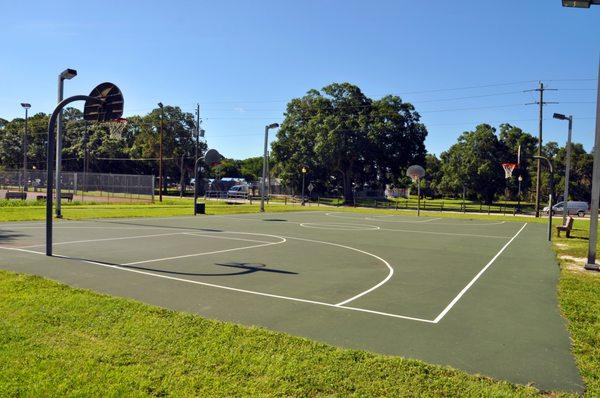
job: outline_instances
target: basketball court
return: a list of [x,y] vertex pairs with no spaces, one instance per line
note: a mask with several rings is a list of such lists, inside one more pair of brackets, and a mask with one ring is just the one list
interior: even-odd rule
[[39,275],[75,286],[226,321],[255,325],[344,347],[414,358],[518,383],[531,383],[544,390],[582,391],[583,385],[571,354],[569,336],[559,312],[556,294],[558,268],[542,224],[526,224],[513,222],[319,211],[306,212],[136,219],[102,219],[87,221],[61,221],[54,223],[54,257],[45,257],[44,223],[33,222],[0,225],[0,268]]

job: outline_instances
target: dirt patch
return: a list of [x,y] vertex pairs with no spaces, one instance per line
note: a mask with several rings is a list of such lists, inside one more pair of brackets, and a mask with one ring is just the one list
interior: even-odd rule
[[600,277],[600,272],[586,269],[584,267],[588,259],[584,257],[576,257],[568,255],[558,255],[559,259],[563,260],[562,264],[564,268],[570,271],[579,273],[583,273]]

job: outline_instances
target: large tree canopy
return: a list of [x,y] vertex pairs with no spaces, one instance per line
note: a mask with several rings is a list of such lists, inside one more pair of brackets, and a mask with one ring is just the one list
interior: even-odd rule
[[387,96],[379,100],[373,100],[364,95],[358,87],[348,83],[335,83],[325,87],[321,91],[311,90],[303,97],[294,99],[288,103],[284,121],[272,146],[274,158],[279,165],[280,177],[288,184],[299,186],[302,178],[300,170],[304,166],[308,168],[309,178],[319,189],[341,187],[346,201],[351,201],[355,186],[380,187],[397,181],[403,174],[404,169],[412,163],[423,163],[425,154],[424,140],[427,134],[425,126],[419,122],[420,117],[411,104],[405,103],[397,96]]
[[476,127],[474,131],[468,131],[463,133],[455,144],[447,151],[441,154],[443,178],[441,184],[446,191],[455,192],[461,191],[465,187],[469,196],[475,196],[489,203],[494,199],[495,195],[501,192],[506,186],[503,170],[501,164],[505,159],[505,148],[496,135],[494,128],[487,124],[481,124]]

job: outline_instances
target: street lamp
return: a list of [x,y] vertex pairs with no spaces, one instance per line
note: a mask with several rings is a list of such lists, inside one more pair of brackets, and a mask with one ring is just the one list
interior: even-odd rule
[[547,164],[550,173],[549,178],[549,199],[548,222],[548,241],[552,241],[552,230],[553,202],[554,180],[553,171],[554,173],[553,167],[551,162],[548,158],[541,156],[533,156],[534,159],[540,160],[544,160]]
[[276,123],[274,123],[265,126],[264,146],[263,161],[262,177],[261,184],[261,195],[260,212],[265,212],[264,205],[265,187],[265,183],[267,171],[267,160],[268,138],[268,133],[269,129],[278,128],[280,124]]
[[[588,247],[588,255],[587,262],[585,266],[586,269],[600,271],[600,267],[596,262],[596,250],[598,219],[598,210],[600,199],[600,63],[598,69],[598,78],[596,112],[595,140],[593,152],[593,164],[592,191],[590,209],[590,223]],[[563,7],[588,8],[592,5],[600,5],[600,0],[562,0]]]
[[[62,127],[62,109],[58,115],[57,124],[56,160],[55,172],[57,201],[56,206],[56,218],[62,218],[61,207],[61,176],[62,154],[63,138]],[[64,80],[69,80],[77,75],[77,71],[73,69],[66,69],[60,73],[58,77],[58,99],[57,103],[59,103],[63,100],[64,86]]]
[[27,163],[28,141],[28,111],[31,106],[29,103],[21,103],[21,105],[25,110],[25,126],[23,138],[23,180],[24,178],[23,188],[24,192],[28,191],[28,187],[27,184],[28,180],[27,173]]
[[563,7],[582,8],[589,8],[591,4],[592,5],[598,5],[600,4],[600,0],[562,0],[562,3]]
[[560,120],[568,120],[568,132],[566,148],[566,157],[565,180],[565,185],[563,199],[564,204],[563,207],[563,225],[565,225],[568,211],[569,180],[570,176],[571,154],[571,147],[572,125],[572,116],[567,116],[558,113],[554,113],[553,118]]
[[161,111],[160,120],[160,125],[159,148],[159,202],[162,202],[163,182],[163,129],[164,111],[164,107],[161,101],[158,105]]
[[303,166],[301,170],[302,172],[302,198],[301,205],[304,206],[305,206],[305,177],[307,170],[305,166]]
[[521,207],[520,209],[521,199],[521,184],[523,179],[522,175],[519,175],[518,178],[518,197],[517,212],[520,213],[521,213]]

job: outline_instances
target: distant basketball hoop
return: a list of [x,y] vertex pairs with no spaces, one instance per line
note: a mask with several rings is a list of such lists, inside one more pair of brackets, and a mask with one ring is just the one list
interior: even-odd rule
[[209,149],[206,153],[204,158],[206,163],[212,167],[219,165],[223,159],[223,157],[217,150],[213,149]]
[[421,215],[420,214],[420,198],[421,194],[420,189],[420,181],[425,175],[425,170],[422,166],[418,165],[412,165],[407,168],[406,175],[410,177],[417,186],[418,199],[417,204],[417,216]]
[[425,176],[425,170],[422,166],[418,165],[411,165],[407,170],[406,175],[410,177],[413,181],[413,182],[417,182],[417,181]]
[[505,178],[507,179],[511,178],[514,170],[517,166],[517,164],[515,163],[502,163],[502,166],[504,170],[505,174]]

